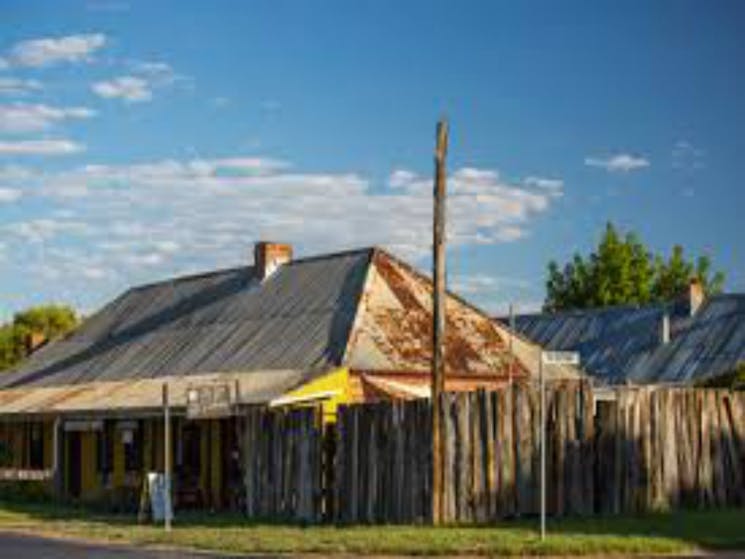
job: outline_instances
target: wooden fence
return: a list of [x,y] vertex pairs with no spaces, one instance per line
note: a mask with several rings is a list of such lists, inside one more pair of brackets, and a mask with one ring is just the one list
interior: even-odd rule
[[597,480],[596,511],[606,513],[635,512],[686,507],[736,506],[745,504],[745,392],[708,389],[647,389],[617,389],[615,403],[599,404],[597,417],[598,429],[595,452],[597,459],[596,476]]
[[[515,384],[512,389],[489,392],[444,394],[442,407],[445,442],[444,516],[447,522],[483,522],[491,519],[537,513],[539,505],[539,400],[537,391]],[[350,406],[341,409],[338,420],[340,439],[335,469],[340,520],[347,522],[369,522],[374,521],[405,522],[428,521],[431,514],[431,440],[429,427],[432,410],[427,401]],[[592,459],[593,421],[591,392],[585,384],[563,383],[548,389],[547,394],[549,511],[553,514],[592,512]]]
[[320,413],[315,407],[288,411],[255,409],[247,411],[241,419],[241,425],[243,444],[241,448],[245,490],[245,513],[252,518],[268,518],[278,520],[298,520],[312,522],[320,521],[322,513],[322,435]]
[[[615,400],[598,402],[596,417],[593,393],[586,383],[561,383],[547,389],[547,510],[552,516],[637,512],[668,509],[683,506],[733,506],[745,504],[745,393],[720,390],[618,388],[607,395]],[[482,522],[539,513],[540,467],[539,393],[532,387],[516,385],[499,391],[444,395],[443,418],[446,433],[444,498],[446,522]],[[426,402],[388,403],[342,407],[338,420],[339,441],[335,466],[337,519],[346,522],[414,522],[429,521],[431,497],[430,405]]]
[[[704,507],[745,505],[745,392],[706,389],[620,388],[605,392],[600,400],[586,383],[562,382],[547,388],[547,509],[552,516],[639,512],[687,506]],[[428,522],[431,517],[431,406],[427,400],[341,406],[337,421],[324,440],[318,411],[252,411],[244,417],[244,456],[247,515],[254,517],[352,523],[397,523]],[[443,395],[442,417],[446,435],[444,499],[445,521],[466,523],[535,515],[539,512],[540,468],[539,394],[534,387],[519,384],[495,391]]]

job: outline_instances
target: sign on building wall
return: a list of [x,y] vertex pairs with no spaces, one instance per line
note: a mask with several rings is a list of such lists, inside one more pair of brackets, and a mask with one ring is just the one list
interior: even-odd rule
[[234,399],[232,396],[230,383],[213,383],[191,386],[187,390],[187,419],[202,419],[226,417],[232,415]]

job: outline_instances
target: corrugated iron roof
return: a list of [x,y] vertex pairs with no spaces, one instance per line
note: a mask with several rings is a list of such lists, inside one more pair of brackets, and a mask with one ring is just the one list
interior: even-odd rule
[[[745,359],[745,294],[727,294],[709,297],[692,318],[675,304],[619,307],[552,313],[523,315],[515,317],[516,330],[537,343],[550,349],[579,351],[581,355],[582,368],[606,383],[632,382],[637,383],[698,383],[733,371],[737,364]],[[666,312],[670,318],[671,340],[668,344],[661,344],[661,323]],[[499,318],[501,322],[507,324],[508,318]]]
[[[256,375],[254,401],[273,399],[287,389],[287,370],[306,381],[339,365],[361,370],[397,370],[429,374],[432,345],[431,280],[384,251],[372,248],[297,260],[284,265],[262,282],[250,266],[185,277],[133,288],[104,307],[67,338],[49,344],[33,354],[17,371],[0,376],[0,414],[88,410],[93,403],[103,409],[137,408],[145,404],[157,407],[162,380],[237,373]],[[515,378],[537,374],[539,347],[515,335],[510,356],[507,329],[464,301],[450,294],[446,303],[447,316],[445,348],[446,370],[454,374],[486,374],[506,377],[510,369]],[[577,369],[563,368],[561,376],[577,376]]]
[[36,352],[15,372],[0,376],[0,387],[73,385],[94,382],[144,379],[210,373],[278,370],[323,371],[341,362],[373,249],[362,250],[294,261],[285,265],[263,281],[259,281],[252,267],[244,267],[146,285],[129,290],[88,320],[68,338],[52,343]]
[[185,408],[187,391],[190,387],[218,382],[228,384],[231,394],[235,394],[236,382],[239,394],[235,401],[241,404],[262,404],[307,381],[308,372],[273,370],[247,373],[228,373],[111,381],[101,381],[72,385],[20,387],[0,391],[0,411],[4,417],[12,416],[73,414],[131,414],[136,411],[145,412],[162,408],[162,390],[164,383],[168,384],[170,406],[177,410]]

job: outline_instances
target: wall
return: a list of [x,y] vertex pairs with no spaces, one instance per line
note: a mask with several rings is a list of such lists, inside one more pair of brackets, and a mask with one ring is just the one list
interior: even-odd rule
[[[745,392],[684,389],[615,389],[615,401],[598,403],[598,416],[594,416],[593,395],[589,386],[571,381],[552,385],[547,392],[547,509],[552,516],[643,512],[688,507],[745,506]],[[444,502],[446,522],[482,522],[537,513],[539,509],[540,447],[539,395],[535,389],[515,384],[512,389],[443,396],[443,421],[446,429]],[[428,401],[402,403],[389,402],[340,408],[337,426],[339,435],[334,475],[338,519],[347,522],[412,522],[429,520],[431,496],[430,434],[431,409]]]
[[255,409],[247,411],[241,419],[241,430],[243,437],[241,452],[244,473],[245,497],[245,512],[249,518],[264,518],[316,522],[320,521],[324,513],[322,498],[324,492],[322,476],[322,425],[320,409],[307,407],[303,409],[287,410],[273,410]]
[[325,422],[332,422],[336,420],[336,412],[339,405],[350,403],[353,397],[351,387],[350,374],[348,368],[339,368],[317,378],[282,396],[279,400],[287,403],[283,407],[296,407],[321,405]]

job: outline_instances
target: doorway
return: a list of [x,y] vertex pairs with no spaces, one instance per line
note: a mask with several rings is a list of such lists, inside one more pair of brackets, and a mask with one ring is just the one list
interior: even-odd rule
[[75,499],[79,499],[81,492],[81,437],[81,433],[77,431],[66,432],[67,452],[67,476],[66,483],[68,495]]

